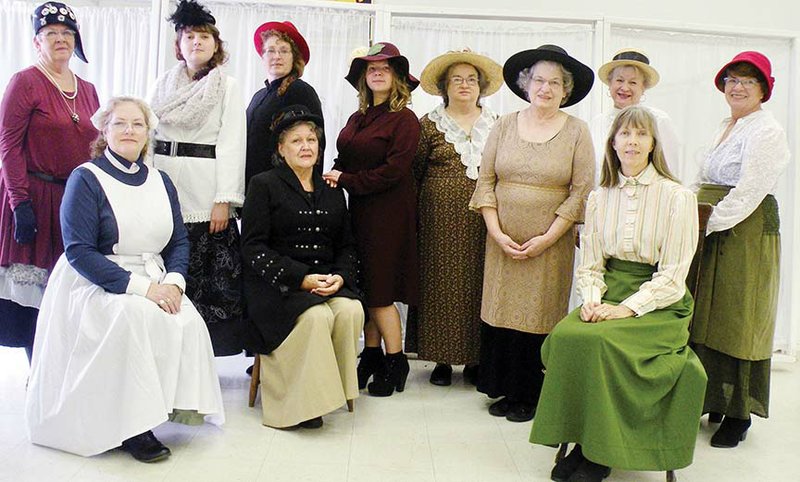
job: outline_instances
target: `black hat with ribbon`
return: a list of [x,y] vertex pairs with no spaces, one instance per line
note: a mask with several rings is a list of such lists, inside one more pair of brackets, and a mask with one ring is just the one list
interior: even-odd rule
[[44,27],[50,25],[61,24],[66,26],[70,29],[75,32],[75,43],[74,52],[76,56],[84,62],[88,63],[85,55],[83,51],[82,41],[79,30],[79,25],[76,17],[72,9],[64,3],[56,2],[46,2],[35,9],[32,18],[32,25],[35,36]]

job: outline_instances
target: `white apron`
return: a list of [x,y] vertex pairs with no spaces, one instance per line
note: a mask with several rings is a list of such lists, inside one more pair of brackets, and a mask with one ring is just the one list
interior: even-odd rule
[[[186,295],[182,299],[180,313],[173,315],[167,314],[151,301],[139,295],[110,293],[81,276],[62,255],[54,268],[41,304],[26,404],[26,418],[32,442],[84,456],[95,455],[119,446],[123,440],[149,430],[166,421],[173,409],[196,410],[210,422],[218,425],[224,422],[223,406],[211,343],[204,321]],[[167,192],[159,171],[149,168],[146,182],[140,186],[129,186],[116,180],[93,164],[86,162],[83,166],[95,174],[114,212],[119,232],[119,241],[108,258],[127,270],[160,281],[165,274],[161,251],[169,241],[173,228],[172,212]]]

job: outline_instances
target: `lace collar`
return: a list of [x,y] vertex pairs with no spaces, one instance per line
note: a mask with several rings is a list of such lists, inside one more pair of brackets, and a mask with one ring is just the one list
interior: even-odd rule
[[455,151],[461,156],[461,162],[466,168],[466,176],[474,180],[478,178],[478,170],[482,156],[482,152],[491,129],[499,116],[484,105],[481,109],[481,114],[473,125],[471,133],[467,134],[446,111],[444,105],[441,104],[428,114],[428,118],[434,123],[437,130],[444,134],[446,141],[454,146]]

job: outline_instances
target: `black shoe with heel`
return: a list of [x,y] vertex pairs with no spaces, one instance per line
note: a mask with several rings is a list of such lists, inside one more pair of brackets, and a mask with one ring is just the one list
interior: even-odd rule
[[585,459],[583,456],[581,446],[577,443],[572,451],[555,465],[551,472],[551,480],[558,482],[566,482],[569,478],[579,467]]
[[127,452],[137,460],[142,462],[149,463],[156,462],[167,458],[171,455],[171,451],[158,440],[151,431],[148,431],[125,440],[121,443],[121,450]]
[[383,371],[385,362],[382,348],[380,347],[365,347],[359,356],[360,360],[357,369],[358,389],[365,389],[370,378],[379,371]]
[[410,369],[406,355],[402,352],[391,354],[387,354],[385,358],[386,362],[386,370],[384,374],[376,373],[372,383],[368,385],[370,395],[381,397],[391,396],[396,389],[399,392],[403,392]]
[[744,420],[725,416],[721,423],[720,427],[712,437],[710,443],[712,447],[721,448],[733,448],[746,439],[747,432],[751,424],[751,419]]
[[452,377],[453,369],[449,364],[438,363],[434,369],[431,374],[430,379],[430,383],[439,386],[447,386],[451,385],[452,381]]
[[584,459],[579,466],[570,476],[567,480],[567,482],[600,482],[610,475],[611,470],[609,467],[596,463],[584,458]]

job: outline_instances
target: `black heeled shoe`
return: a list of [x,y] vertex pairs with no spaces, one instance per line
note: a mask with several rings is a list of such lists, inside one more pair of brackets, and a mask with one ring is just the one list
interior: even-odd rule
[[123,441],[120,448],[135,458],[136,460],[147,463],[153,463],[167,458],[171,455],[171,451],[158,440],[151,431],[148,431]]
[[383,351],[381,347],[365,347],[359,356],[360,360],[357,370],[358,387],[360,390],[366,388],[370,377],[383,369],[385,364]]
[[453,369],[449,364],[438,363],[432,372],[429,380],[431,384],[439,386],[447,386],[451,385],[452,381],[452,377]]
[[406,355],[402,352],[385,355],[386,365],[386,370],[384,374],[376,373],[372,383],[368,384],[368,390],[371,395],[381,397],[391,396],[396,389],[399,392],[403,392],[410,369]]
[[585,459],[583,456],[581,446],[577,443],[572,451],[555,465],[551,472],[551,480],[558,482],[566,482],[569,478],[579,467]]
[[528,422],[534,418],[535,406],[532,404],[524,402],[515,402],[512,403],[508,412],[505,417],[507,421],[520,423],[523,422]]
[[497,417],[506,417],[508,414],[512,406],[512,402],[506,397],[504,397],[499,400],[493,403],[488,407],[488,411],[490,415]]
[[611,471],[610,467],[595,463],[589,460],[584,458],[584,459],[578,467],[567,480],[567,482],[600,482],[604,479],[609,476]]
[[477,386],[479,373],[479,365],[475,364],[473,365],[466,365],[463,370],[463,375],[464,381],[474,386]]
[[302,422],[298,424],[298,427],[308,429],[320,429],[323,425],[323,420],[321,416],[320,417],[316,417]]
[[721,423],[720,427],[712,437],[710,443],[712,447],[721,448],[733,448],[746,439],[747,432],[751,424],[751,419],[739,419],[726,416]]

